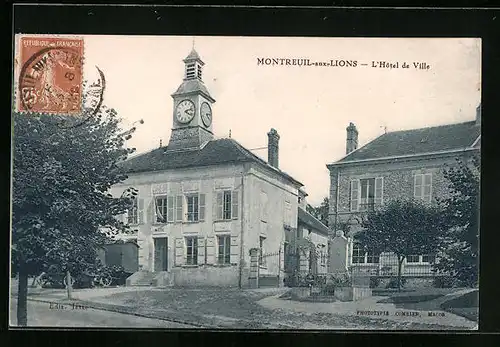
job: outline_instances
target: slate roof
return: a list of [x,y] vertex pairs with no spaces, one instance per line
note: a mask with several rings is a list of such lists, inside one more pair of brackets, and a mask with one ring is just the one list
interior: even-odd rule
[[432,127],[390,132],[380,136],[372,141],[336,162],[341,163],[359,160],[372,159],[397,156],[401,156],[427,153],[470,148],[474,142],[480,135],[480,128],[475,121]]
[[325,225],[305,210],[300,207],[298,209],[298,217],[299,223],[301,223],[305,224],[313,229],[326,236],[328,236],[330,229]]
[[215,101],[204,84],[198,79],[192,79],[188,80],[184,80],[183,82],[178,88],[172,95],[173,96],[182,94],[186,94],[196,92],[200,92],[209,98],[212,102],[216,102]]
[[201,58],[197,51],[193,48],[189,54],[184,60],[184,61],[193,60],[197,60],[197,59],[201,61]]
[[233,139],[229,138],[223,138],[210,141],[202,148],[198,150],[180,151],[167,151],[168,146],[161,147],[140,155],[131,158],[119,164],[128,173],[133,173],[148,172],[195,167],[199,167],[235,163],[253,162],[272,170],[284,178],[303,187],[303,184],[284,172],[271,166],[265,161],[257,156]]

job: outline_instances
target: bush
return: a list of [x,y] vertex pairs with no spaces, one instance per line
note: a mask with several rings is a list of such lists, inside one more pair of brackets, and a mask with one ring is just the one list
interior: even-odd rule
[[[387,289],[392,288],[390,289],[397,288],[398,288],[398,277],[391,277],[391,278],[387,285],[386,286]],[[406,278],[402,277],[401,278],[401,287],[404,287],[406,283]]]
[[381,282],[381,281],[380,277],[370,277],[370,283],[369,287],[371,288],[375,288],[379,287],[379,286]]
[[457,281],[454,277],[450,276],[439,276],[434,278],[433,282],[433,286],[436,288],[451,288],[457,286]]

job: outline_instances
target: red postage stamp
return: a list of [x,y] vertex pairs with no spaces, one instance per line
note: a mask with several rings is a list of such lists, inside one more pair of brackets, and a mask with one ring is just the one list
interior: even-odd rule
[[62,114],[79,114],[82,109],[83,55],[84,49],[84,41],[80,38],[68,38],[49,36],[22,36],[19,41],[18,58],[18,63],[20,67],[18,85],[18,94],[16,102],[17,111],[24,112]]

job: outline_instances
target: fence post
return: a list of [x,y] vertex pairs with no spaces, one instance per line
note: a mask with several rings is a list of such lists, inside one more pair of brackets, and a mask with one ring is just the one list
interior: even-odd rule
[[251,249],[250,250],[250,265],[249,280],[249,284],[250,288],[254,289],[259,287],[259,263],[260,249],[258,248],[253,248]]

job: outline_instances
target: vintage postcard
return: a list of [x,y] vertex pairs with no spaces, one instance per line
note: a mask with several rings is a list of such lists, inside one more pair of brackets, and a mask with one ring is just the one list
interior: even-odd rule
[[10,327],[74,327],[319,330],[478,330],[479,204],[481,126],[481,38],[337,38],[315,37],[32,35],[15,35],[13,126]]

